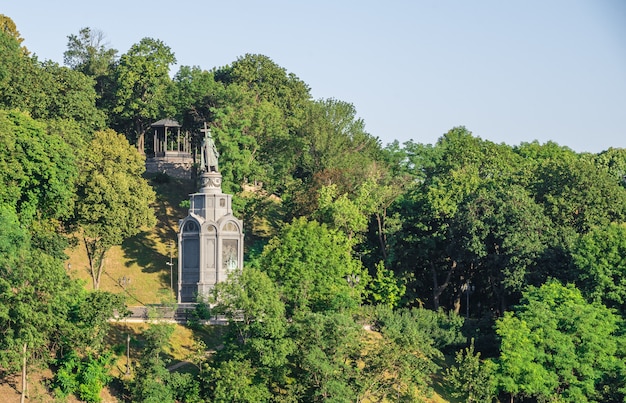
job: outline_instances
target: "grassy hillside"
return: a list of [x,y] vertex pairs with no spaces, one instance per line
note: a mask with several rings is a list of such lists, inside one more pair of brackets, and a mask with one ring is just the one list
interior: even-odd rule
[[[170,268],[167,264],[170,260],[170,252],[174,262],[172,284],[176,285],[177,261],[177,221],[187,216],[187,209],[179,207],[181,202],[188,199],[189,194],[196,190],[192,182],[171,178],[167,181],[160,175],[149,178],[157,194],[157,199],[154,207],[157,218],[157,224],[154,228],[145,230],[124,242],[121,246],[112,248],[105,257],[105,270],[101,279],[100,290],[127,294],[127,305],[137,305],[157,303],[173,293],[170,287]],[[67,251],[68,257],[67,266],[72,276],[83,280],[87,289],[93,288],[88,268],[88,261],[83,241],[79,239],[78,244]]]

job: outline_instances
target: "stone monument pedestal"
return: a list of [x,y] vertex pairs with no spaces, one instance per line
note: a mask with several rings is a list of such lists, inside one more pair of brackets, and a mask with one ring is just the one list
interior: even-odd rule
[[206,169],[200,175],[201,184],[198,193],[190,194],[190,206],[188,216],[179,221],[178,246],[178,284],[177,297],[178,303],[194,303],[207,297],[217,283],[225,281],[232,272],[243,267],[243,222],[235,217],[232,213],[232,195],[224,194],[221,189],[222,177],[219,172]]

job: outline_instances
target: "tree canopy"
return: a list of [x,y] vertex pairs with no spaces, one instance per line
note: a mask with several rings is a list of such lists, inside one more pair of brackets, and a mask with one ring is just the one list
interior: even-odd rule
[[[134,370],[119,377],[122,399],[137,401],[269,401],[420,401],[442,382],[439,392],[464,400],[614,402],[625,400],[626,238],[626,150],[614,147],[597,154],[577,152],[553,142],[506,145],[482,139],[463,126],[453,127],[432,144],[393,142],[385,146],[367,128],[353,104],[334,98],[313,99],[308,84],[263,54],[246,54],[223,66],[177,66],[174,50],[157,38],[144,38],[120,54],[106,42],[104,33],[87,27],[69,36],[63,65],[31,55],[11,18],[0,15],[0,370],[1,376],[48,366],[54,373],[50,384],[63,399],[71,392],[82,400],[96,401],[109,376],[111,359],[121,358],[122,344],[110,333],[110,317],[125,312],[124,294],[97,290],[104,272],[106,252],[133,236],[149,253],[124,268],[175,281],[165,271],[162,239],[178,231],[171,211],[184,207],[182,190],[197,188],[192,170],[189,180],[173,180],[166,173],[146,174],[143,139],[152,122],[166,118],[176,119],[192,143],[192,156],[201,142],[200,127],[209,126],[219,152],[224,192],[233,195],[233,211],[245,222],[244,267],[215,288],[211,306],[200,304],[190,313],[189,329],[215,345],[194,343],[193,371],[168,371],[168,349],[174,326],[154,323],[133,340]],[[65,270],[69,246],[78,242],[85,247],[92,285],[86,287]],[[227,325],[215,329],[201,321],[208,313],[226,319]]]

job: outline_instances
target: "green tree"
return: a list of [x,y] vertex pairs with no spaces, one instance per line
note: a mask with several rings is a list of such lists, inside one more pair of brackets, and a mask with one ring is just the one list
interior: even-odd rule
[[[521,291],[535,275],[534,269],[550,241],[553,231],[551,222],[543,213],[542,207],[535,202],[525,189],[518,185],[504,185],[488,183],[479,187],[460,204],[454,218],[449,221],[449,229],[446,235],[451,247],[450,256],[458,263],[463,279],[471,281],[476,292],[475,298],[483,295],[487,297],[481,301],[484,306],[503,313],[508,307],[508,300],[517,301]],[[456,294],[457,308],[461,300],[461,292]]]
[[315,311],[335,310],[350,307],[356,307],[361,301],[369,277],[360,262],[352,256],[352,243],[342,232],[328,229],[326,225],[300,218],[285,226],[279,235],[273,238],[264,249],[259,264],[279,288],[290,313],[300,309],[309,309]]
[[516,174],[520,166],[520,159],[509,147],[481,140],[462,126],[451,130],[442,137],[434,147],[419,147],[409,143],[404,156],[396,149],[393,157],[401,163],[401,171],[408,171],[410,175],[416,178],[415,183],[397,203],[395,213],[402,218],[402,228],[395,233],[399,236],[390,241],[391,268],[412,280],[407,284],[407,295],[412,299],[418,299],[437,309],[443,304],[450,308],[459,309],[460,287],[466,280],[472,269],[471,253],[455,242],[463,243],[463,236],[455,234],[452,229],[463,207],[472,205],[466,203],[481,188],[498,188],[499,183],[503,187],[515,183]]
[[[189,130],[193,133],[200,134],[199,130],[204,124],[215,121],[213,108],[217,107],[222,94],[224,91],[224,85],[215,81],[213,73],[202,69],[197,66],[181,66],[173,79],[173,83],[168,94],[168,103],[174,106],[176,110],[176,117],[185,129]],[[194,138],[195,144],[197,147],[201,143],[201,138]]]
[[626,225],[613,223],[605,227],[597,227],[581,237],[574,247],[573,252],[573,258],[577,271],[577,285],[589,299],[597,302],[601,302],[610,307],[619,309],[622,314],[626,314]]
[[370,291],[371,297],[375,303],[385,304],[393,308],[397,306],[404,295],[406,290],[406,286],[395,275],[392,271],[385,268],[382,261],[376,265],[376,276],[372,278],[370,285]]
[[359,389],[358,382],[360,373],[357,362],[362,350],[362,329],[348,314],[335,312],[319,313],[308,312],[295,318],[293,329],[293,337],[297,347],[292,361],[294,366],[294,376],[298,385],[302,389],[298,401],[321,402],[337,402],[356,401]]
[[289,73],[265,56],[248,54],[238,59],[230,65],[215,70],[213,77],[220,86],[198,105],[200,110],[209,110],[217,136],[218,145],[228,151],[224,153],[225,181],[230,175],[237,184],[247,182],[262,183],[264,190],[270,193],[282,193],[293,180],[296,157],[301,149],[295,138],[296,128],[300,126],[304,107],[310,100],[309,88],[294,75]]
[[100,395],[104,386],[108,384],[112,378],[109,374],[112,357],[110,354],[101,356],[97,358],[91,355],[89,355],[82,359],[73,351],[61,358],[57,364],[59,367],[55,374],[54,384],[56,388],[55,391],[63,397],[65,397],[70,394],[74,394],[83,401],[93,403],[98,403],[102,401]]
[[457,352],[455,358],[455,365],[447,369],[445,374],[445,378],[447,382],[453,390],[452,395],[454,397],[462,399],[468,403],[475,402],[489,402],[493,400],[495,389],[495,381],[494,374],[495,370],[493,362],[488,360],[484,361],[480,359],[480,352],[474,352],[474,340],[472,339],[469,347]]
[[626,187],[626,148],[610,148],[602,152],[595,156],[595,164],[600,167],[606,170],[609,174],[612,177],[623,186]]
[[64,53],[64,63],[72,69],[78,71],[95,80],[95,90],[98,96],[97,103],[100,107],[107,105],[111,102],[113,87],[113,77],[117,56],[117,50],[107,46],[105,34],[102,31],[86,27],[81,29],[77,35],[72,34],[68,36],[67,50]]
[[64,63],[73,69],[81,72],[90,77],[97,77],[107,75],[115,61],[117,50],[107,47],[105,34],[101,31],[85,27],[80,29],[78,35],[68,35],[67,49],[64,53]]
[[460,332],[463,319],[455,315],[449,316],[443,313],[422,309],[400,309],[395,311],[386,305],[378,305],[374,311],[374,329],[379,332],[379,337],[372,337],[365,343],[361,359],[364,365],[359,380],[359,395],[361,399],[381,400],[416,401],[431,388],[433,375],[438,369],[437,361],[443,357],[440,349],[464,341]]
[[105,116],[96,107],[96,96],[93,80],[81,73],[74,71],[50,61],[39,62],[36,57],[30,57],[19,47],[19,43],[16,39],[5,32],[0,31],[0,107],[8,110],[17,109],[28,113],[34,119],[72,119],[79,123],[85,131],[90,132],[103,126]]
[[97,356],[103,353],[105,348],[105,339],[110,332],[111,328],[110,319],[117,315],[121,317],[125,316],[126,308],[123,295],[100,291],[87,292],[83,291],[77,295],[68,313],[68,319],[72,326],[72,331],[68,332],[67,341],[71,348],[82,354],[90,353]]
[[3,14],[0,14],[0,31],[5,33],[16,39],[18,43],[22,43],[23,39],[20,34],[13,20],[9,17]]
[[24,401],[26,391],[27,369],[49,363],[62,345],[66,334],[68,312],[74,294],[78,292],[78,285],[70,280],[65,272],[62,262],[31,246],[29,234],[23,229],[13,208],[0,203],[0,285],[0,366],[8,373],[22,372],[22,401]]
[[244,360],[229,360],[220,364],[217,368],[206,371],[207,386],[212,401],[218,403],[258,403],[271,401],[271,395],[265,384],[261,383],[257,380],[257,370],[251,365],[250,361]]
[[151,205],[155,198],[155,193],[146,181],[141,176],[145,169],[144,159],[128,142],[124,137],[111,130],[96,132],[80,164],[80,179],[78,185],[75,219],[75,223],[79,226],[89,260],[89,267],[94,289],[98,289],[101,276],[104,270],[104,258],[106,253],[112,246],[121,244],[123,240],[138,233],[144,228],[153,226],[156,220]]
[[586,302],[578,289],[571,285],[564,286],[555,281],[550,281],[538,288],[530,287],[524,294],[524,298],[514,313],[508,312],[496,322],[496,330],[501,339],[498,375],[498,384],[501,391],[511,394],[512,398],[517,395],[532,396],[541,399],[559,398],[563,401],[580,402],[592,402],[603,401],[603,389],[616,380],[614,376],[623,358],[618,350],[619,334],[619,318],[603,305]]
[[78,174],[75,157],[67,143],[59,136],[48,134],[45,125],[30,118],[26,113],[0,111],[0,182],[4,184],[0,189],[0,202],[14,206],[23,224],[30,225],[36,217],[40,220],[53,219],[67,219],[71,213],[75,189],[74,185]]
[[533,191],[538,202],[543,205],[547,215],[566,233],[575,233],[580,234],[588,232],[593,226],[604,226],[615,221],[622,222],[626,217],[626,189],[605,170],[586,159],[571,160],[567,159],[547,160],[538,167]]
[[30,111],[40,104],[45,105],[46,103],[41,89],[39,71],[36,59],[30,57],[20,46],[20,38],[18,38],[9,30],[0,30],[0,105],[5,109],[19,109],[23,111]]
[[261,372],[264,368],[268,378],[275,377],[282,382],[280,370],[287,362],[287,357],[293,350],[293,345],[286,336],[287,330],[287,323],[284,304],[280,299],[278,290],[266,273],[253,268],[244,268],[241,272],[234,275],[227,281],[217,285],[214,294],[216,304],[212,312],[225,315],[229,320],[229,342],[217,356],[222,360],[230,359],[243,355]]
[[[102,129],[105,125],[105,114],[96,107],[97,95],[95,91],[93,79],[80,72],[64,67],[52,62],[46,62],[41,65],[41,75],[48,78],[48,82],[44,82],[42,88],[45,100],[45,110],[41,110],[34,116],[49,119],[70,119],[78,122],[85,132],[91,133],[96,129]],[[40,105],[35,111],[42,109]]]
[[164,349],[169,345],[169,341],[174,330],[174,326],[170,324],[155,323],[150,325],[148,329],[144,332],[145,342],[141,357],[138,364],[135,368],[134,379],[130,382],[129,387],[132,397],[132,401],[146,403],[174,403],[173,392],[169,384],[170,374],[166,367],[166,363],[163,356]]
[[295,176],[299,181],[292,183],[293,188],[291,197],[285,201],[293,216],[310,215],[317,209],[318,191],[322,186],[336,184],[338,196],[356,189],[369,177],[374,163],[380,156],[380,145],[378,139],[366,132],[363,120],[356,117],[356,110],[352,104],[333,99],[310,102],[306,106],[302,123],[294,137],[296,161]]
[[315,215],[323,222],[327,223],[331,228],[335,228],[340,230],[347,234],[349,238],[362,234],[366,231],[369,219],[369,211],[364,211],[367,207],[365,203],[370,193],[361,187],[357,200],[351,200],[346,193],[338,195],[337,185],[333,183],[327,186],[323,186],[319,191],[319,197],[318,201],[319,207]]
[[259,101],[267,101],[277,106],[281,111],[289,130],[299,126],[303,111],[302,108],[311,98],[309,87],[293,73],[287,73],[285,69],[279,66],[267,56],[256,54],[246,54],[238,59],[229,66],[221,67],[214,72],[216,81],[222,82],[228,86],[235,84],[245,87],[258,96]]
[[[288,368],[289,356],[294,352],[294,342],[287,336],[288,327],[284,304],[280,299],[278,290],[266,273],[254,268],[245,267],[241,272],[233,273],[226,282],[218,284],[214,291],[215,306],[212,312],[225,315],[229,320],[223,348],[215,354],[208,367],[203,370],[200,377],[210,383],[205,395],[212,401],[253,401],[257,399],[268,400],[270,390],[282,390],[288,383]],[[232,390],[235,383],[239,386]]]
[[150,38],[143,38],[140,42],[132,46],[127,53],[123,54],[120,59],[115,71],[115,97],[113,109],[114,127],[128,136],[130,140],[134,141],[139,151],[143,153],[145,132],[153,121],[160,118],[166,106],[167,92],[171,84],[169,73],[170,66],[176,62],[176,58],[170,48],[161,41]]

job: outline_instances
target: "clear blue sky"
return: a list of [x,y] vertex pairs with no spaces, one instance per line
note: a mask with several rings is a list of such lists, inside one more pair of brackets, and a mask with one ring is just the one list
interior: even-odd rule
[[535,140],[542,143],[551,140],[579,151],[599,152],[610,147],[626,148],[626,0],[574,0],[474,1],[458,0],[352,1],[330,0],[166,1],[112,0],[104,1],[38,0],[4,0],[0,11],[14,20],[27,48],[42,60],[48,59],[62,63],[68,36],[85,27],[102,30],[111,46],[122,54],[145,36],[163,40],[174,52],[180,65],[195,65],[207,70],[228,64],[247,53],[263,54],[310,85],[314,98],[334,98],[354,104],[358,116],[364,120],[367,131],[386,144],[394,140],[433,143],[451,127],[464,125],[478,137],[512,145]]

